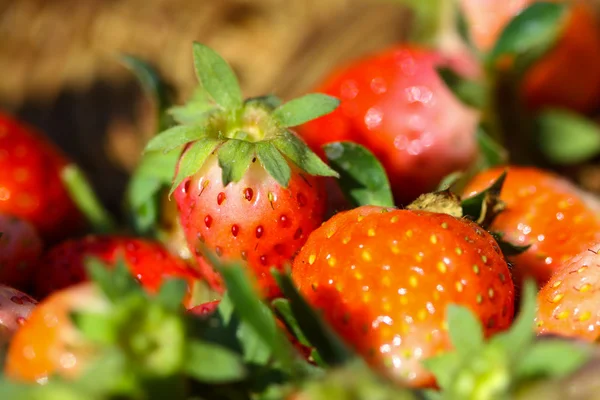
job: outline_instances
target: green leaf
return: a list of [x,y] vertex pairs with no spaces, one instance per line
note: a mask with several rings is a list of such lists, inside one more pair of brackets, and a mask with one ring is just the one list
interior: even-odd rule
[[87,257],[84,262],[90,280],[97,284],[107,298],[113,302],[118,302],[118,299],[128,294],[135,293],[143,294],[144,293],[141,287],[132,276],[123,258],[118,257],[116,264],[112,268],[104,263],[100,260],[94,257]]
[[491,342],[499,344],[506,351],[513,362],[517,362],[523,355],[523,351],[532,343],[535,336],[534,329],[534,321],[536,310],[536,305],[537,285],[533,280],[529,279],[524,282],[522,295],[520,312],[509,331],[498,334],[490,339]]
[[319,93],[313,93],[297,98],[286,103],[274,110],[273,116],[281,127],[285,128],[298,126],[332,112],[339,106],[340,102],[337,98]]
[[272,355],[271,345],[265,342],[255,329],[246,323],[241,323],[237,331],[237,336],[243,348],[243,359],[245,363],[250,363],[256,365],[265,365],[269,362]]
[[273,146],[273,144],[269,142],[258,142],[256,146],[257,155],[259,160],[265,169],[282,187],[287,188],[291,175],[291,170],[286,159],[281,154],[277,148]]
[[240,87],[234,72],[224,59],[216,52],[210,48],[199,43],[195,42],[193,46],[193,55],[196,74],[201,84],[219,106],[225,109],[236,109],[242,106],[243,99]]
[[242,359],[239,355],[223,347],[210,343],[194,340],[187,345],[184,369],[192,377],[201,382],[206,382],[216,384],[229,383],[239,381],[245,378],[246,372]]
[[450,189],[463,178],[464,174],[463,172],[457,171],[451,173],[444,177],[438,185],[436,191],[440,192],[452,190]]
[[173,193],[176,188],[188,177],[196,173],[203,165],[209,156],[214,152],[216,147],[222,143],[222,140],[218,139],[203,139],[205,140],[198,141],[192,144],[182,155],[179,162],[179,168],[170,191],[169,196]]
[[588,161],[600,153],[600,126],[595,122],[573,112],[555,109],[542,111],[537,117],[536,121],[537,127],[537,138],[536,142],[543,154],[547,157],[549,161],[559,164],[575,164]]
[[431,358],[423,360],[422,363],[426,369],[430,371],[435,377],[437,383],[442,390],[449,388],[453,383],[455,372],[459,370],[462,360],[458,352],[446,352]]
[[228,295],[235,307],[235,312],[243,322],[252,327],[265,343],[269,345],[274,356],[281,364],[284,371],[293,375],[297,372],[294,362],[294,352],[290,344],[277,327],[275,317],[267,305],[262,302],[248,276],[245,268],[240,264],[224,264],[209,251],[202,252],[214,267],[219,271],[226,284]]
[[372,153],[364,147],[358,144],[350,142],[335,142],[324,146],[325,153],[331,166],[339,173],[340,178],[339,183],[342,190],[346,196],[355,206],[370,205],[393,207],[394,203],[389,181],[382,165]]
[[114,340],[114,325],[110,316],[104,313],[84,311],[86,312],[72,312],[70,316],[75,326],[88,340],[104,344],[111,344]]
[[158,295],[158,300],[167,308],[175,311],[180,310],[182,306],[182,302],[187,293],[188,287],[187,283],[184,279],[170,278],[164,282],[160,288]]
[[227,186],[231,182],[237,182],[243,177],[255,156],[255,144],[244,140],[228,139],[219,149],[217,154],[219,165],[222,170],[222,177],[223,187]]
[[114,218],[104,207],[95,194],[94,190],[82,171],[74,164],[69,164],[61,170],[61,178],[68,192],[80,211],[86,218],[96,233],[104,233],[113,232],[116,228],[116,223]]
[[216,109],[216,106],[208,93],[202,86],[198,86],[193,93],[191,98],[184,105],[171,107],[167,112],[172,116],[174,120],[183,125],[197,125],[205,121],[207,114]]
[[289,275],[283,274],[276,270],[271,271],[276,280],[285,297],[289,299],[291,309],[297,322],[308,341],[317,349],[322,360],[331,366],[336,366],[345,364],[354,359],[354,355],[340,339],[333,332],[329,326],[325,324],[297,290]]
[[568,10],[569,5],[562,3],[536,2],[517,15],[504,29],[491,52],[487,55],[487,64],[494,68],[501,68],[507,58],[514,61],[513,68],[518,74],[522,74],[526,69],[552,48],[560,37],[565,25],[564,21]]
[[194,125],[190,126],[186,125],[180,125],[167,129],[151,139],[147,144],[145,150],[146,152],[151,151],[156,151],[160,150],[167,153],[176,149],[188,143],[196,141],[205,137],[207,133],[207,129],[206,126],[200,125]]
[[284,322],[287,327],[298,340],[302,344],[309,347],[312,346],[302,331],[299,324],[294,315],[290,304],[289,300],[280,298],[273,300],[272,304],[277,313]]
[[484,341],[483,331],[482,326],[478,318],[467,308],[451,304],[447,308],[446,317],[448,322],[449,334],[453,346],[457,352],[463,356],[467,357],[483,347]]
[[461,102],[470,107],[481,109],[486,104],[487,92],[486,88],[479,82],[462,77],[456,73],[453,69],[446,67],[439,67],[437,70],[438,74],[452,92]]
[[302,140],[290,131],[287,131],[271,141],[279,151],[289,159],[297,166],[304,171],[312,175],[319,176],[324,176],[339,177],[339,174],[322,161]]
[[528,381],[541,378],[559,378],[564,376],[573,372],[582,366],[590,359],[593,349],[573,342],[566,339],[546,339],[533,344],[521,357],[517,365],[516,372],[516,376],[523,381]]
[[478,169],[482,170],[505,164],[508,162],[508,152],[490,136],[488,134],[480,125],[477,129],[477,140],[480,153]]

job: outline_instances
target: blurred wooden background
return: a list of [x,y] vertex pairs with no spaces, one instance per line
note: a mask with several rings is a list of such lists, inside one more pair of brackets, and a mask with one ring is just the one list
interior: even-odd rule
[[191,43],[196,40],[212,46],[228,60],[239,75],[245,94],[249,96],[273,92],[285,98],[307,91],[325,73],[337,64],[402,39],[407,31],[410,17],[406,10],[387,0],[0,0],[0,106],[41,128],[86,170],[103,198],[113,210],[118,207],[128,171],[134,166],[151,126],[147,116],[150,109],[132,75],[115,60],[119,53],[129,53],[152,61],[175,87],[181,100],[186,98],[195,84],[192,66]]

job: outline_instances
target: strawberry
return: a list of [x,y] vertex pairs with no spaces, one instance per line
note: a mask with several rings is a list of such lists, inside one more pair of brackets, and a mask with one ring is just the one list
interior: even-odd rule
[[80,229],[84,223],[82,217],[61,181],[61,170],[67,163],[65,156],[51,143],[33,128],[6,115],[0,113],[0,212],[14,215],[32,223],[46,241],[56,241]]
[[210,49],[195,43],[194,52],[197,74],[210,99],[209,106],[198,107],[199,118],[188,124],[184,121],[153,138],[146,147],[148,151],[162,150],[167,153],[181,147],[185,148],[179,160],[172,188],[177,205],[179,217],[190,249],[195,252],[202,273],[215,288],[222,288],[221,278],[202,256],[202,246],[225,259],[244,259],[257,278],[257,283],[266,297],[274,297],[279,291],[269,271],[271,267],[280,268],[291,259],[304,243],[309,233],[321,224],[325,210],[325,196],[318,176],[337,176],[289,128],[331,111],[337,106],[338,101],[328,96],[313,94],[283,104],[274,96],[243,100],[235,75],[223,59]]
[[185,279],[188,283],[188,295],[185,301],[186,306],[194,306],[194,293],[200,280],[199,274],[184,262],[167,251],[160,243],[148,240],[121,236],[102,236],[90,235],[83,238],[67,240],[50,249],[40,260],[34,283],[36,293],[41,299],[56,291],[87,280],[87,275],[83,262],[90,257],[96,257],[111,265],[115,263],[119,257],[124,257],[130,267],[132,272],[141,285],[152,293],[156,291],[167,277],[177,277]]
[[307,242],[294,261],[292,275],[298,289],[348,343],[373,366],[402,384],[420,387],[434,384],[432,376],[421,367],[421,361],[448,348],[449,344],[445,321],[445,307],[451,303],[461,304],[471,309],[483,323],[486,336],[505,329],[511,324],[514,311],[514,290],[508,267],[498,245],[492,236],[472,222],[445,214],[419,210],[399,210],[370,206],[364,206],[336,215],[311,234]]
[[600,280],[600,257],[598,253],[600,245],[595,244],[559,264],[550,280],[542,287],[538,294],[538,308],[536,320],[538,332],[545,334],[555,334],[573,337],[591,341],[597,340],[600,336],[600,315],[598,311],[598,305],[600,301],[600,293],[597,288]]
[[35,267],[36,263],[42,252],[42,242],[35,228],[28,222],[19,218],[10,215],[0,214],[0,282],[4,284],[20,288],[24,288],[29,282]]
[[212,314],[217,308],[220,302],[219,300],[215,300],[209,302],[198,305],[190,309],[189,311],[193,314],[201,316],[208,315]]
[[477,113],[463,105],[447,88],[436,72],[437,67],[450,67],[458,73],[472,77],[477,74],[475,63],[465,57],[450,57],[432,50],[412,46],[400,45],[369,56],[337,69],[318,86],[318,90],[342,99],[340,107],[331,114],[303,125],[298,131],[316,153],[322,154],[321,146],[336,141],[352,141],[367,147],[382,163],[388,174],[396,201],[401,204],[407,204],[421,194],[433,190],[442,178],[452,172],[467,168],[475,159],[477,152],[475,132],[478,118]]
[[[563,3],[567,9],[559,23],[557,38],[551,48],[532,65],[523,78],[521,91],[524,101],[528,108],[536,110],[547,106],[564,107],[586,113],[595,109],[600,99],[600,24],[593,9],[588,5],[580,1],[552,1],[556,3]],[[500,34],[513,18],[534,3],[544,3],[537,0],[517,0],[513,1],[491,0],[460,0],[470,31],[470,37],[479,49],[486,51],[492,49]],[[528,33],[523,30],[521,37],[526,39]],[[501,63],[508,63],[505,58]]]
[[81,343],[81,335],[70,320],[70,313],[83,310],[101,312],[107,308],[106,300],[100,296],[96,287],[89,283],[84,283],[56,293],[46,299],[33,310],[27,322],[14,336],[8,350],[5,368],[6,375],[13,379],[28,381],[46,382],[49,376],[56,374],[68,377],[73,377],[80,373],[82,367],[87,364],[94,355],[93,351]]
[[[521,282],[525,276],[532,276],[542,286],[562,262],[588,248],[589,245],[600,238],[600,221],[598,216],[600,211],[597,201],[593,199],[564,178],[547,171],[531,167],[510,166],[500,196],[501,201],[505,202],[505,209],[492,222],[490,229],[503,235],[503,239],[518,245],[531,245],[527,251],[510,259],[514,264],[513,274],[516,282]],[[494,168],[482,172],[473,178],[464,190],[465,197],[470,197],[490,186],[505,169]]]
[[23,325],[24,325],[30,314],[37,304],[37,301],[28,295],[11,287],[4,285],[0,285],[0,324],[1,332],[0,337],[2,342],[6,341]]

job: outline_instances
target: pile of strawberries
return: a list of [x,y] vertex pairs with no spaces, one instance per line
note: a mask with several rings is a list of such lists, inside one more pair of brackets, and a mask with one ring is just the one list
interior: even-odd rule
[[592,7],[583,2],[462,0],[457,7],[416,7],[416,24],[433,27],[424,42],[397,45],[337,69],[313,93],[285,102],[273,95],[245,99],[231,68],[213,49],[199,43],[193,45],[194,66],[200,84],[187,104],[174,106],[154,68],[133,56],[122,59],[154,94],[159,132],[150,140],[125,194],[122,221],[105,210],[81,170],[37,130],[7,115],[0,115],[0,340],[4,365],[0,393],[2,399],[461,399],[598,398],[600,315],[600,201],[555,171],[597,161],[600,150],[600,127],[594,122],[600,109],[600,24]]

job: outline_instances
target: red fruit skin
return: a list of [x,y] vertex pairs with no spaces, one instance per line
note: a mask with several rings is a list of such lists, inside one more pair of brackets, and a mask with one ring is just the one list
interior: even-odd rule
[[0,231],[2,235],[0,238],[0,283],[18,288],[24,290],[29,283],[38,261],[42,253],[43,246],[42,241],[33,225],[26,221],[10,215],[0,214]]
[[[597,200],[593,199],[564,178],[547,171],[535,168],[510,166],[500,197],[507,207],[493,222],[490,229],[504,234],[504,240],[520,245],[532,245],[527,251],[515,257],[510,257],[513,264],[513,277],[519,285],[526,276],[534,278],[540,286],[544,285],[556,269],[569,258],[589,248],[590,245],[600,240],[600,209]],[[505,169],[500,167],[482,172],[471,181],[464,190],[464,197],[470,197],[490,186]]]
[[188,295],[184,301],[187,308],[196,304],[191,304],[194,285],[201,279],[199,273],[190,267],[182,260],[169,253],[160,243],[142,239],[117,236],[95,236],[91,235],[83,238],[67,240],[49,250],[40,261],[39,270],[35,278],[35,291],[39,298],[44,298],[54,292],[88,280],[84,264],[85,259],[89,257],[96,257],[110,265],[115,263],[120,257],[124,257],[134,276],[142,286],[152,293],[156,292],[168,277],[185,279],[188,283]]
[[600,244],[596,244],[562,263],[548,282],[538,293],[538,308],[536,318],[536,326],[539,334],[555,334],[570,337],[574,337],[589,341],[597,341],[600,337],[600,256],[598,252],[600,248]]
[[219,275],[200,254],[200,244],[227,260],[245,260],[256,279],[259,290],[268,298],[278,296],[280,292],[270,272],[271,267],[282,268],[291,261],[310,233],[322,223],[324,217],[326,201],[321,179],[302,173],[292,165],[292,177],[287,188],[282,187],[256,162],[252,163],[245,175],[240,181],[223,187],[220,168],[215,157],[211,156],[194,176],[184,180],[174,193],[178,208],[180,220],[190,248],[195,254],[202,274],[215,289],[223,291],[222,281]]
[[4,114],[0,114],[0,212],[17,216],[32,223],[46,241],[57,241],[80,230],[84,225],[84,220],[65,188],[60,177],[60,171],[67,163],[65,156],[37,130]]
[[419,195],[433,190],[442,178],[452,172],[464,169],[471,164],[477,153],[475,130],[479,115],[456,99],[437,74],[435,68],[444,66],[452,68],[462,75],[473,77],[478,73],[474,62],[466,57],[448,57],[432,50],[402,45],[362,59],[341,68],[328,77],[316,90],[339,98],[342,104],[332,113],[307,123],[299,128],[299,133],[317,154],[323,155],[322,145],[336,141],[353,141],[366,147],[376,155],[388,173],[396,201],[401,204],[407,204]]
[[482,322],[487,336],[510,327],[514,312],[514,289],[507,264],[497,244],[489,234],[473,223],[443,214],[437,214],[424,211],[390,210],[372,206],[365,206],[350,211],[339,213],[313,232],[293,263],[292,277],[298,288],[312,305],[323,312],[323,316],[341,336],[348,343],[374,367],[401,384],[413,387],[425,387],[434,385],[434,377],[422,367],[421,361],[450,348],[445,313],[448,304],[453,303],[469,307]]

